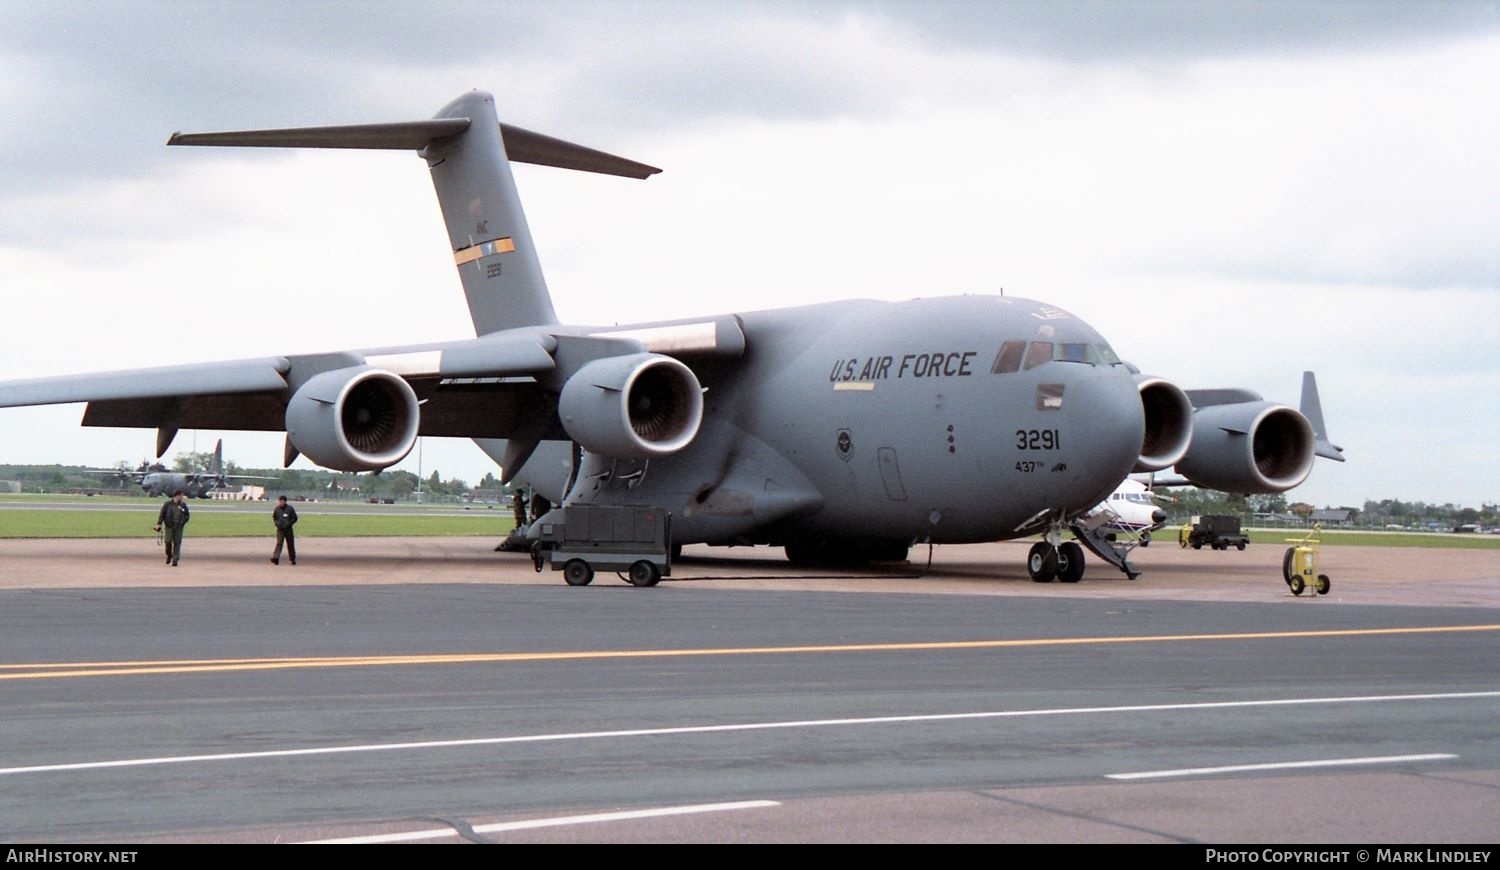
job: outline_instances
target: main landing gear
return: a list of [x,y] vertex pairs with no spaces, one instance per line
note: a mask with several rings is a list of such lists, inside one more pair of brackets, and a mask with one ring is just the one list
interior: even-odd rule
[[1055,579],[1062,582],[1075,583],[1082,579],[1085,568],[1083,548],[1077,543],[1072,541],[1056,544],[1049,540],[1036,543],[1029,551],[1027,562],[1028,573],[1035,582],[1051,582]]

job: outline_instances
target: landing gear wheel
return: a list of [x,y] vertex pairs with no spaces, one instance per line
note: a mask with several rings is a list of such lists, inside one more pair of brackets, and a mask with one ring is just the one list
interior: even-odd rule
[[639,587],[649,587],[657,585],[661,578],[660,570],[651,562],[644,559],[631,564],[629,572],[629,580],[632,585]]
[[1326,595],[1331,588],[1331,581],[1327,574],[1319,574],[1314,585],[1314,589],[1318,595]]
[[1305,588],[1304,582],[1301,576],[1293,576],[1288,582],[1293,596],[1300,596]]
[[1141,532],[1139,540],[1140,546],[1144,547],[1149,546],[1151,539],[1151,534],[1148,532]]
[[1050,582],[1055,578],[1060,560],[1057,548],[1053,547],[1050,543],[1044,541],[1036,543],[1029,551],[1027,563],[1028,571],[1032,579],[1036,582]]
[[1283,576],[1286,583],[1290,584],[1294,575],[1294,570],[1295,548],[1288,548],[1283,559]]
[[1070,583],[1075,583],[1082,579],[1085,568],[1084,554],[1081,546],[1075,542],[1070,541],[1060,545],[1058,549],[1058,558],[1057,577],[1061,582]]
[[564,564],[563,573],[566,583],[571,586],[587,586],[594,577],[594,570],[587,562],[581,559],[573,559]]

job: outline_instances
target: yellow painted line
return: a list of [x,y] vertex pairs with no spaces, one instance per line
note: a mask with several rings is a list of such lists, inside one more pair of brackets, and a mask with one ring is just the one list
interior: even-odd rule
[[1331,638],[1485,632],[1500,631],[1500,623],[1462,626],[1435,626],[1362,629],[1173,635],[1056,638],[967,641],[639,650],[595,650],[494,653],[402,654],[332,657],[309,657],[0,664],[0,681],[35,679],[355,667],[428,666],[436,665],[760,655],[790,655],[864,652],[908,652],[1210,641]]

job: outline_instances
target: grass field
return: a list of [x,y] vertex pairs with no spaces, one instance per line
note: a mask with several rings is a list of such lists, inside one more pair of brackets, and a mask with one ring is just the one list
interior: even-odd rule
[[[472,536],[501,538],[513,525],[509,509],[469,508],[455,504],[371,505],[359,502],[299,503],[298,536],[317,537]],[[0,494],[0,538],[121,538],[150,536],[161,501],[156,499]],[[274,535],[268,503],[224,502],[191,499],[192,518],[186,534],[201,537],[250,537]],[[1483,549],[1500,551],[1500,535],[1324,529],[1322,543],[1328,546],[1352,545],[1412,548]],[[1305,533],[1297,529],[1250,529],[1251,544],[1283,546]],[[1177,526],[1169,526],[1153,533],[1153,546],[1176,546]]]

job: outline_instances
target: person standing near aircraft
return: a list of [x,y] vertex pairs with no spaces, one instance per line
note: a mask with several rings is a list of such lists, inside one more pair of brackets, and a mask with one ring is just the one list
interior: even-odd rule
[[287,498],[283,495],[278,498],[277,506],[273,510],[273,519],[276,529],[276,544],[273,555],[270,559],[271,563],[279,565],[279,561],[284,543],[288,554],[290,564],[296,565],[296,553],[294,531],[294,526],[298,519],[295,509],[288,504]]
[[178,566],[181,554],[183,531],[190,518],[190,510],[185,501],[184,492],[179,489],[174,492],[171,498],[163,504],[159,512],[158,521],[154,528],[155,531],[164,531],[166,562],[174,567]]

